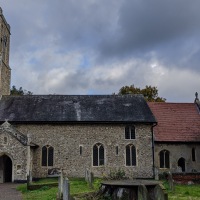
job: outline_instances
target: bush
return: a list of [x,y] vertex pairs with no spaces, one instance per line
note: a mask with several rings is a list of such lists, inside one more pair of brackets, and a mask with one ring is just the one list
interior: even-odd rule
[[113,171],[111,170],[107,177],[105,177],[105,179],[110,180],[117,180],[126,179],[125,172],[124,170],[120,169]]

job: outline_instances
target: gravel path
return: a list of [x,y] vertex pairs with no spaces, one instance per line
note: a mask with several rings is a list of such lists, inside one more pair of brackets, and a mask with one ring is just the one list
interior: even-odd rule
[[22,196],[20,192],[16,190],[17,184],[11,183],[2,183],[4,184],[0,184],[0,200],[22,200]]

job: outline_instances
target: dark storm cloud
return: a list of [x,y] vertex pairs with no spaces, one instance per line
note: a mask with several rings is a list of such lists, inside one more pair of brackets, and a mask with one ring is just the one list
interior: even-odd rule
[[[111,57],[136,56],[144,55],[151,51],[155,51],[160,58],[168,56],[166,59],[169,63],[176,60],[170,58],[170,53],[173,58],[177,54],[179,60],[187,52],[183,50],[187,44],[188,40],[193,39],[196,43],[200,43],[200,1],[196,0],[192,1],[184,0],[168,1],[152,0],[154,1],[140,0],[134,0],[132,1],[124,1],[124,2],[119,10],[119,14],[118,27],[115,31],[115,37],[105,39],[105,40],[101,45],[101,56]],[[190,47],[190,52],[194,48]]]

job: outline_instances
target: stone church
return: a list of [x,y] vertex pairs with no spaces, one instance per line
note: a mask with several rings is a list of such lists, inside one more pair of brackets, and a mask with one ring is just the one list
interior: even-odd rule
[[35,178],[47,177],[52,174],[52,169],[63,169],[68,176],[84,177],[86,168],[92,171],[95,176],[102,176],[108,174],[112,171],[120,169],[125,171],[126,175],[137,178],[154,178],[153,139],[153,127],[156,123],[154,116],[142,95],[127,95],[123,96],[113,95],[42,95],[20,96],[10,96],[10,87],[11,71],[9,64],[10,28],[0,8],[0,115],[0,183],[9,182],[26,181],[28,174]]

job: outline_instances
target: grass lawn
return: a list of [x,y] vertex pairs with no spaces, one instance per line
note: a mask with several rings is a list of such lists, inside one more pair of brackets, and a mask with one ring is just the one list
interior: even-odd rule
[[[168,194],[169,200],[200,200],[200,185],[176,185],[175,187],[175,191],[173,192],[169,190],[169,185],[165,182],[164,181],[164,186],[165,186],[168,192]],[[38,190],[31,191],[27,191],[26,187],[26,183],[17,187],[22,192],[23,196],[23,200],[56,200],[56,195],[58,191],[57,187],[50,188],[46,186],[45,186]],[[71,178],[70,181],[70,194],[72,195],[86,193],[90,192],[97,191],[100,185],[101,179],[95,179],[94,184],[94,189],[89,188],[88,184],[85,182],[84,178]],[[34,183],[35,184],[53,183],[57,182],[57,179],[53,178],[50,178],[46,179],[42,179]]]
[[[26,184],[25,184],[18,186],[18,188],[17,189],[22,192],[23,196],[23,200],[56,200],[56,196],[58,191],[58,187],[48,188],[50,187],[45,186],[38,190],[31,191],[27,191],[26,186]],[[97,190],[98,190],[100,183],[101,180],[99,179],[95,179],[94,184],[94,189],[91,189],[85,181],[84,178],[71,178],[70,181],[70,193],[71,195],[84,193],[91,192]],[[32,184],[34,184],[54,183],[58,181],[57,180],[56,178],[50,178],[46,179],[42,179]]]
[[167,183],[165,182],[164,181],[164,185],[167,190],[168,194],[169,200],[200,200],[200,185],[184,185],[176,184],[175,186],[175,190],[173,191],[169,190],[169,187]]

